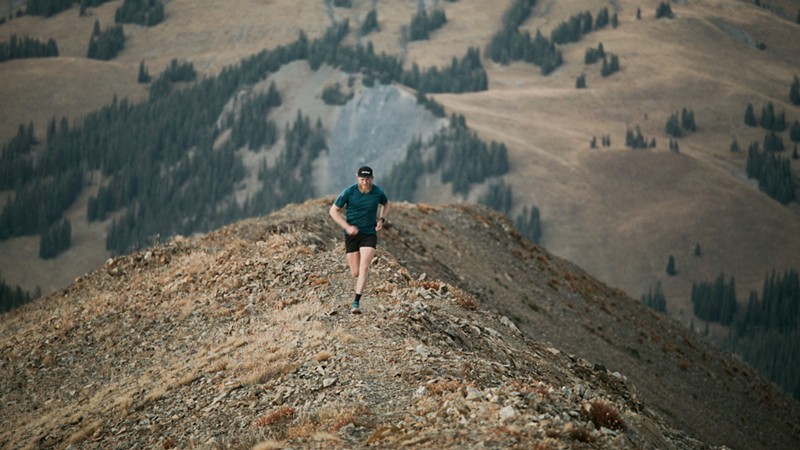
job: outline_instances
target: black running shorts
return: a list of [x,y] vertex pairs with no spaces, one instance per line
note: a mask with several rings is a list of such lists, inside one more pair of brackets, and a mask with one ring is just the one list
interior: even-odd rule
[[368,247],[377,248],[377,234],[359,234],[354,235],[345,235],[345,241],[346,253],[358,252],[361,247]]

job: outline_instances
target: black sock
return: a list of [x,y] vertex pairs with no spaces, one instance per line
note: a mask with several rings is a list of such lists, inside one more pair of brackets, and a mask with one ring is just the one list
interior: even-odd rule
[[355,294],[354,302],[359,304],[362,294]]

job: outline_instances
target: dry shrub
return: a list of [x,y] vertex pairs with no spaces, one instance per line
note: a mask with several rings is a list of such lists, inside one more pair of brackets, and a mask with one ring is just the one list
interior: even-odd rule
[[315,360],[319,362],[321,362],[329,360],[333,355],[331,352],[327,351],[322,351],[315,355]]
[[264,384],[268,381],[275,379],[292,372],[300,365],[296,363],[286,362],[278,362],[253,371],[242,379],[243,383],[249,385]]
[[76,444],[81,442],[94,435],[99,432],[102,427],[102,423],[100,421],[96,421],[84,427],[76,433],[71,436],[68,440],[69,444]]
[[576,426],[568,431],[568,435],[574,440],[586,443],[592,443],[593,439],[591,432],[587,427],[583,426]]
[[452,380],[446,381],[439,381],[425,385],[430,396],[437,395],[441,395],[447,392],[456,392],[462,389],[466,385],[460,381]]
[[334,421],[329,430],[334,433],[338,432],[340,429],[346,426],[350,423],[354,423],[356,419],[355,414],[351,412],[343,415]]
[[428,213],[432,211],[435,211],[435,207],[429,204],[423,203],[417,203],[416,206],[418,211],[422,212],[423,213]]
[[272,426],[284,420],[292,418],[295,414],[295,409],[289,406],[284,406],[255,419],[254,426],[259,427],[267,427]]
[[598,400],[594,400],[583,405],[582,414],[598,428],[603,427],[614,430],[623,430],[627,429],[627,425],[617,409],[611,405]]

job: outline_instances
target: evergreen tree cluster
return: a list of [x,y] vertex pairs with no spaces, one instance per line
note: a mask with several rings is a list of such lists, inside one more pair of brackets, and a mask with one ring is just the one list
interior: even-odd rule
[[27,126],[20,124],[18,128],[18,134],[3,146],[2,154],[0,154],[0,190],[16,189],[26,183],[32,178],[34,171],[32,149],[37,142],[35,138],[33,121]]
[[[408,145],[405,160],[395,165],[386,178],[385,186],[397,200],[413,201],[418,178],[426,173],[432,173],[441,170],[441,182],[451,183],[453,194],[468,195],[472,184],[481,183],[491,177],[501,176],[507,173],[509,169],[507,150],[505,144],[493,141],[488,144],[467,128],[465,118],[460,115],[452,115],[450,121],[450,125],[436,133],[426,145],[418,137]],[[430,149],[426,158],[423,153],[426,149]]]
[[430,33],[443,26],[447,21],[445,13],[442,9],[434,9],[429,16],[424,7],[419,9],[417,13],[412,18],[409,28],[409,34],[408,36],[410,41],[426,40],[429,39]]
[[24,290],[20,286],[13,287],[7,284],[5,280],[0,277],[0,313],[7,312],[32,300],[40,296],[40,291],[33,294]]
[[49,17],[71,8],[74,0],[28,0],[25,13],[29,15]]
[[[85,173],[100,173],[102,185],[87,207],[87,215],[93,220],[105,220],[110,212],[121,212],[111,225],[106,244],[114,254],[126,253],[174,235],[206,231],[253,214],[262,214],[312,196],[311,159],[326,148],[324,131],[319,120],[316,126],[309,125],[306,118],[285,129],[286,153],[272,166],[259,171],[264,187],[240,206],[233,200],[233,189],[245,174],[235,141],[254,148],[275,138],[258,134],[259,127],[270,129],[265,105],[276,100],[257,98],[235,118],[223,117],[226,106],[237,92],[248,89],[292,61],[307,60],[318,68],[323,62],[349,73],[361,72],[366,80],[414,82],[410,72],[404,72],[399,58],[375,53],[371,44],[350,47],[339,44],[348,31],[347,21],[330,28],[323,37],[310,41],[302,31],[294,42],[253,55],[211,77],[193,81],[183,89],[169,89],[170,80],[184,80],[169,69],[151,83],[149,99],[135,105],[115,98],[110,104],[86,115],[79,124],[70,126],[66,120],[48,130],[47,142],[32,151],[35,142],[32,123],[5,145],[0,168],[0,183],[16,192],[0,214],[0,239],[23,235],[40,234],[61,217],[83,188]],[[465,129],[450,132],[446,146],[447,156],[458,160],[447,167],[454,177],[474,182],[497,174],[497,159],[508,165],[504,146],[495,143],[478,145]],[[476,89],[469,81],[447,79],[467,72],[486,80],[477,50],[472,50],[453,68],[423,73],[418,82],[432,89]],[[459,167],[470,163],[469,151],[479,155],[469,170]],[[230,128],[231,139],[214,144]]]
[[284,151],[272,167],[268,167],[264,162],[259,171],[259,179],[262,184],[261,188],[255,195],[247,198],[242,209],[242,214],[247,217],[266,214],[290,203],[298,203],[314,197],[313,183],[309,182],[312,173],[314,160],[328,147],[325,138],[325,131],[320,120],[312,127],[310,118],[298,111],[295,121],[291,124],[287,123],[284,132],[286,147]]
[[576,79],[576,88],[579,89],[585,89],[587,86],[585,74],[581,73]]
[[761,297],[755,292],[751,292],[746,309],[738,309],[732,324],[732,335],[727,344],[731,350],[742,355],[743,359],[756,368],[762,375],[771,380],[793,395],[795,399],[800,399],[800,380],[797,376],[798,361],[800,361],[800,280],[795,268],[780,274],[774,271],[765,277]]
[[789,136],[791,141],[796,143],[800,142],[800,122],[796,120],[795,120],[790,129],[790,131]]
[[[793,81],[790,87],[790,91],[789,98],[792,104],[796,105],[800,105],[800,79],[796,76],[794,76]],[[798,16],[800,20],[800,13],[799,11]]]
[[489,207],[506,215],[509,215],[513,205],[513,195],[512,188],[501,180],[497,182],[490,183],[486,192],[479,198],[478,203]]
[[724,274],[719,274],[714,282],[707,282],[693,283],[691,297],[694,313],[699,318],[708,322],[718,322],[724,325],[729,325],[732,323],[737,310],[735,281],[732,275],[726,283]]
[[515,226],[520,232],[533,242],[539,244],[542,234],[542,228],[539,208],[533,205],[530,210],[525,206],[522,212],[515,220]]
[[451,126],[443,133],[435,135],[432,142],[435,152],[435,157],[430,168],[429,172],[441,169],[443,183],[452,183],[452,193],[466,196],[469,192],[472,184],[481,183],[490,177],[505,175],[509,170],[509,165],[506,145],[493,141],[488,144],[482,141],[476,134],[467,128],[463,116],[456,116],[451,122]]
[[112,60],[124,48],[125,38],[123,30],[120,25],[116,25],[101,31],[99,21],[95,21],[94,29],[89,44],[87,57],[91,59],[106,60]]
[[326,85],[322,91],[321,97],[324,103],[331,105],[338,105],[340,106],[346,104],[353,96],[352,92],[348,93],[342,92],[342,88],[340,83],[336,82],[336,83]]
[[122,5],[115,11],[115,20],[116,24],[127,23],[137,24],[148,27],[154,26],[164,21],[165,17],[165,12],[163,0],[123,0]]
[[271,109],[281,105],[282,100],[273,81],[267,92],[257,95],[243,104],[237,117],[229,116],[229,125],[231,129],[231,140],[235,148],[241,148],[245,146],[252,150],[257,150],[264,146],[271,147],[277,140],[278,135],[277,126],[273,121],[266,120]]
[[405,85],[425,93],[438,93],[451,92],[455,93],[483,91],[488,89],[488,77],[482,65],[479,50],[471,47],[467,51],[466,55],[460,60],[454,57],[450,65],[444,69],[433,67],[421,72],[416,63],[413,64],[411,70],[404,73],[400,80]]
[[445,117],[445,112],[444,107],[433,99],[429,97],[422,91],[417,91],[416,99],[417,103],[423,106],[428,110],[435,116],[441,118]]
[[[149,98],[154,99],[165,96],[172,91],[172,84],[180,82],[191,82],[195,80],[197,75],[192,62],[180,62],[176,59],[172,59],[169,65],[160,76],[155,79],[150,86],[149,91]],[[142,70],[140,65],[140,76]]]
[[[611,145],[611,140],[610,135],[602,135],[601,138],[601,145],[604,147],[610,147]],[[590,148],[596,148],[597,146],[597,141],[596,136],[592,136],[592,138],[590,141]]]
[[514,61],[524,61],[540,67],[542,75],[548,75],[564,62],[561,52],[557,49],[555,44],[543,36],[539,29],[533,39],[528,31],[520,31],[518,27],[530,16],[531,10],[537,0],[516,0],[503,15],[503,28],[492,37],[489,46],[489,57],[494,61],[501,64],[508,64]]
[[605,58],[606,54],[602,42],[599,42],[596,49],[592,47],[588,47],[585,52],[584,63],[587,65],[593,64]]
[[650,287],[647,293],[641,295],[641,302],[645,305],[658,312],[662,313],[666,313],[666,299],[660,281],[657,281],[655,287]]
[[674,16],[670,6],[669,2],[660,2],[656,9],[655,16],[656,19],[665,18],[673,18]]
[[676,154],[680,154],[680,148],[677,139],[674,139],[670,138],[669,141],[669,147],[670,151]]
[[380,26],[377,19],[377,10],[373,7],[367,14],[364,21],[361,26],[360,32],[361,36],[367,35],[373,31],[380,31]]
[[772,198],[785,205],[796,199],[794,178],[791,171],[790,161],[786,158],[782,158],[771,151],[760,151],[757,143],[752,143],[749,148],[747,157],[746,168],[747,177],[758,180],[759,188]]
[[90,7],[96,7],[113,0],[80,0],[79,12],[79,16],[84,17],[86,14],[86,10]]
[[601,74],[603,77],[607,77],[620,70],[619,58],[616,54],[611,53],[607,54],[608,57],[603,56],[602,61]]
[[583,35],[587,34],[594,30],[604,29],[610,22],[615,28],[617,23],[616,12],[611,20],[610,18],[608,8],[604,7],[598,14],[596,21],[590,12],[586,11],[570,17],[567,21],[561,23],[552,30],[550,40],[556,44],[564,44],[577,42],[581,39]]
[[666,134],[675,138],[682,137],[684,132],[692,132],[696,131],[696,124],[693,111],[689,110],[684,107],[680,113],[681,114],[676,113],[672,114],[666,123],[665,128]]
[[8,43],[4,42],[0,43],[0,63],[8,60],[29,58],[55,57],[59,56],[58,48],[55,40],[51,38],[45,43],[36,38],[28,37],[19,38],[15,35],[12,35]]
[[141,61],[137,78],[137,82],[140,83],[145,84],[150,82],[151,81],[151,77],[147,68],[144,62],[145,61]]
[[16,189],[13,199],[7,202],[0,214],[0,240],[21,236],[40,234],[61,217],[62,212],[74,202],[84,185],[83,172],[78,168],[69,168],[68,170],[53,174],[47,178],[34,178]]
[[633,149],[639,149],[651,147],[655,147],[656,143],[655,138],[652,138],[648,144],[646,139],[642,133],[638,124],[635,129],[636,130],[627,129],[625,141],[625,145]]
[[55,257],[59,254],[68,249],[71,245],[71,222],[67,219],[63,219],[48,227],[42,234],[40,238],[39,253],[39,257],[43,259],[50,259]]
[[352,8],[352,0],[333,0],[333,4],[335,7],[346,8]]

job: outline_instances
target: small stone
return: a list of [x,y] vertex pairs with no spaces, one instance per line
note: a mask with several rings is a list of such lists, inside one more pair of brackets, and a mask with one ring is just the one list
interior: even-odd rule
[[516,409],[512,406],[509,405],[504,407],[500,409],[499,414],[502,421],[513,419],[517,414],[517,413]]
[[327,378],[323,380],[323,387],[326,388],[330,387],[331,386],[336,383],[337,379],[336,377],[331,377],[333,378]]

